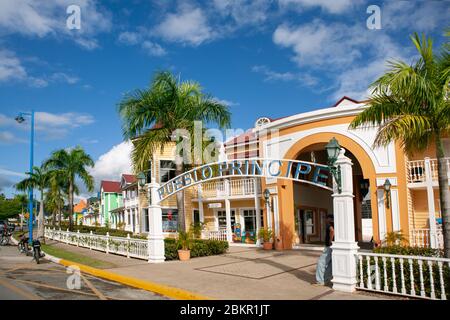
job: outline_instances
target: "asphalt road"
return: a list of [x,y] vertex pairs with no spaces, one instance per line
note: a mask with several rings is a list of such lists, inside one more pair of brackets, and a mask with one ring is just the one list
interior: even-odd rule
[[35,263],[31,256],[27,256],[19,253],[17,247],[13,245],[7,246],[0,246],[0,300],[122,300],[126,299],[151,300],[169,299],[158,294],[143,290],[137,289],[82,273],[78,274],[73,272],[68,273],[65,267],[51,262],[43,258],[39,265]]

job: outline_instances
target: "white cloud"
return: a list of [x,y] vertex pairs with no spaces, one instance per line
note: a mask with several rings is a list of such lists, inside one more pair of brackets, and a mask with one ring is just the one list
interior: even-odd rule
[[385,1],[381,9],[381,18],[382,28],[393,30],[404,29],[409,29],[418,32],[424,32],[436,30],[439,26],[448,25],[448,18],[450,15],[450,7],[447,1]]
[[108,151],[99,157],[95,164],[94,168],[90,169],[90,174],[94,177],[95,181],[96,188],[98,188],[100,184],[101,180],[108,180],[119,181],[122,173],[132,173],[131,153],[132,149],[132,143],[128,141],[114,146]]
[[158,44],[147,40],[142,43],[142,47],[149,55],[154,56],[162,56],[166,55],[166,50]]
[[8,131],[0,131],[0,144],[6,144],[19,143],[23,143],[27,142],[26,140],[16,137],[14,134]]
[[223,16],[231,16],[238,26],[249,25],[254,25],[262,23],[267,20],[269,15],[269,11],[272,1],[268,0],[214,0],[213,2],[216,12],[214,13]]
[[76,128],[82,126],[91,124],[95,122],[93,116],[86,114],[81,114],[72,112],[57,114],[45,112],[35,112],[35,118],[36,128],[43,130],[50,128]]
[[319,80],[307,73],[280,72],[273,71],[268,67],[264,65],[256,65],[251,68],[252,71],[264,75],[264,81],[285,81],[283,82],[291,81],[295,81],[302,85],[309,86],[313,86],[318,84],[318,81]]
[[239,106],[240,104],[241,103],[235,102],[228,100],[216,98],[214,100],[219,103],[223,104],[230,107],[233,106]]
[[[75,112],[59,113],[61,114],[45,112],[35,112],[35,130],[44,134],[45,139],[62,139],[68,134],[70,130],[82,127],[83,126],[89,125],[95,122],[95,120],[93,116],[89,114],[83,114]],[[4,114],[0,114],[0,127],[5,128],[10,127],[21,130],[29,130],[31,126],[27,125],[19,124],[12,118],[8,117]],[[8,135],[3,137],[7,139]]]
[[[59,83],[74,84],[80,81],[78,77],[61,72],[56,72],[49,76],[44,75],[37,77],[29,74],[25,66],[23,65],[21,60],[17,57],[15,53],[6,49],[0,49],[0,83],[8,83],[16,81],[22,83],[24,83],[33,88],[42,88],[46,87],[51,83]],[[35,61],[32,58],[27,60]]]
[[[0,3],[0,35],[14,34],[18,33],[27,36],[43,38],[41,37],[51,36],[59,38],[71,39],[83,47],[90,50],[98,47],[95,37],[98,33],[110,31],[112,25],[110,13],[99,6],[97,1],[93,0],[65,0],[51,1],[29,0],[2,0]],[[81,28],[78,30],[69,30],[66,25],[66,20],[68,16],[66,10],[69,5],[79,5],[81,10]]]
[[294,53],[293,60],[300,66],[307,66],[327,68],[331,67],[341,69],[346,67],[362,56],[362,50],[374,39],[369,39],[364,35],[368,30],[358,25],[354,26],[350,26],[340,23],[329,24],[317,19],[309,23],[297,26],[292,26],[285,24],[278,26],[273,35],[273,42],[279,46],[292,49]]
[[130,32],[126,31],[128,32],[123,32],[119,34],[118,38],[118,42],[123,44],[130,45],[134,45],[139,44],[137,43],[141,41],[141,36],[139,33],[135,32]]
[[278,0],[279,6],[282,8],[293,8],[297,10],[308,9],[319,7],[323,10],[333,14],[337,14],[342,13],[356,5],[362,2],[361,0]]
[[14,176],[17,177],[23,178],[27,176],[25,173],[13,171],[11,170],[0,168],[0,175]]
[[52,73],[51,79],[58,82],[64,82],[68,84],[76,84],[79,80],[79,78],[75,76],[66,74],[62,72]]
[[156,27],[155,32],[161,37],[167,41],[176,42],[196,46],[215,37],[215,33],[208,24],[207,18],[201,8],[194,8],[186,5],[180,7],[177,13],[170,13],[166,15],[161,23]]
[[22,80],[27,77],[27,73],[20,60],[16,56],[13,52],[4,49],[0,49],[0,82],[8,82],[12,80]]

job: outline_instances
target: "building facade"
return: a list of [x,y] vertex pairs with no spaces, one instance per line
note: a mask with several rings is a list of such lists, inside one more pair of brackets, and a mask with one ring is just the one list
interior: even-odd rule
[[112,228],[116,228],[118,220],[112,213],[112,211],[123,206],[122,192],[120,190],[120,182],[116,181],[108,181],[102,180],[100,188],[100,207],[101,211],[100,220],[100,224],[103,226],[108,226]]

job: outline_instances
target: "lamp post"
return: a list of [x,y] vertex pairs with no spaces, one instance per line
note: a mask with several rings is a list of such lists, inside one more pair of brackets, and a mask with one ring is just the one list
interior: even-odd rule
[[340,166],[339,164],[336,168],[335,163],[339,155],[341,148],[336,138],[334,136],[325,147],[326,151],[327,151],[328,161],[328,166],[337,184],[338,191],[339,195],[342,191],[341,170]]
[[270,208],[271,208],[270,199],[270,193],[269,189],[266,188],[264,191],[264,197],[266,205]]
[[[36,113],[32,109],[30,113],[19,113],[15,120],[19,123],[23,123],[25,120],[24,116],[31,116],[31,123],[30,144],[30,170],[29,168],[30,176],[33,172],[33,168],[34,146],[34,114]],[[33,239],[33,187],[29,185],[29,224],[29,242],[31,246]]]
[[390,197],[391,183],[389,179],[386,179],[383,185],[384,191],[385,191],[386,201],[386,206],[389,210],[390,206]]

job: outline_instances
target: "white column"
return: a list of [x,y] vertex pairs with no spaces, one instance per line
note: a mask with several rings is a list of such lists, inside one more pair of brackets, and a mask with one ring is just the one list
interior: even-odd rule
[[130,220],[131,224],[131,231],[133,231],[134,233],[135,227],[134,222],[135,222],[134,218],[134,214],[133,209],[131,209],[129,210],[131,221]]
[[136,208],[134,208],[134,213],[136,217],[136,227],[135,231],[136,233],[140,233],[140,214],[138,209]]
[[354,219],[352,169],[352,163],[350,159],[344,155],[345,150],[341,149],[340,153],[336,162],[336,166],[340,166],[341,174],[341,193],[337,193],[337,185],[334,181],[333,205],[335,238],[332,245],[332,255],[333,289],[340,291],[351,292],[355,291],[356,281],[357,283],[356,272],[356,254],[359,248],[355,240]]
[[268,202],[266,202],[267,221],[267,228],[272,229],[273,232],[272,220],[272,216],[271,207],[270,209],[271,198],[269,198]]
[[424,163],[425,161],[425,173],[427,194],[428,206],[429,219],[430,239],[430,244],[431,248],[437,248],[436,226],[435,207],[434,197],[433,184],[431,167],[430,162],[430,158],[426,157]]
[[279,222],[278,201],[278,197],[279,196],[275,195],[272,197],[273,201],[273,206],[272,206],[274,217],[274,233],[275,237],[279,237],[280,233]]
[[230,185],[229,180],[224,180],[225,189],[226,195],[224,201],[225,201],[226,219],[226,224],[227,240],[230,244],[232,241],[232,237],[231,218],[231,213],[229,196],[230,194]]
[[200,183],[198,186],[198,200],[199,216],[200,222],[204,223],[204,216],[203,199],[202,186]]
[[255,178],[253,179],[254,187],[254,197],[255,203],[256,227],[256,239],[257,237],[256,245],[261,245],[260,240],[258,236],[259,231],[261,227],[261,215],[260,210],[261,212],[260,203],[260,199],[258,194],[258,190],[259,178]]
[[148,217],[149,221],[148,246],[148,263],[159,263],[164,262],[165,258],[164,238],[162,231],[162,211],[158,201],[159,197],[158,192],[159,185],[160,184],[156,183],[155,177],[152,177],[152,182],[148,185],[149,191],[149,203],[150,203],[148,208],[149,212]]

